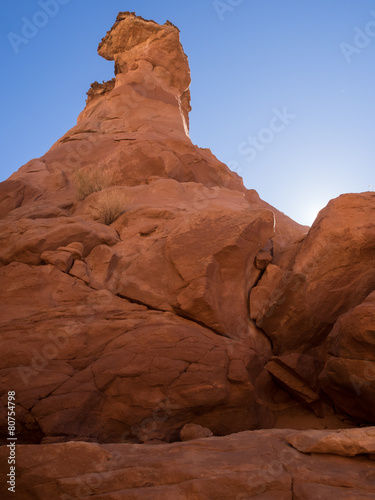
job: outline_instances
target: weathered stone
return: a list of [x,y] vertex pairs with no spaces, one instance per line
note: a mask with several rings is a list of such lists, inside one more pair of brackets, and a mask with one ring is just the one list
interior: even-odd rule
[[209,429],[196,424],[192,424],[190,423],[184,425],[180,432],[180,437],[182,441],[187,441],[195,439],[205,438],[213,436],[213,432]]
[[62,251],[47,251],[42,253],[41,260],[46,263],[54,266],[61,271],[67,273],[71,269],[74,260],[72,254],[68,252]]
[[42,261],[41,254],[46,251],[55,251],[62,246],[68,245],[71,241],[75,242],[80,239],[84,247],[84,254],[86,255],[96,246],[102,244],[113,245],[119,241],[118,237],[114,229],[101,224],[73,217],[69,218],[64,217],[60,217],[55,219],[24,219],[9,222],[5,221],[0,223],[0,239],[1,243],[0,258],[0,263],[6,265],[13,261],[22,262],[32,265],[39,265]]
[[[65,436],[69,438],[95,438],[102,442],[120,441],[124,436],[144,442],[152,439],[175,440],[182,426],[187,422],[207,426],[218,435],[275,423],[273,412],[267,409],[267,404],[272,406],[273,394],[258,377],[264,370],[258,354],[245,343],[220,336],[194,322],[169,313],[153,311],[115,296],[107,290],[96,291],[73,277],[62,273],[52,266],[31,267],[20,263],[14,263],[0,269],[3,286],[0,294],[1,302],[2,360],[0,371],[4,387],[10,386],[17,392],[17,404],[26,411],[18,413],[18,439],[32,440],[33,429],[37,426],[43,436]],[[242,365],[241,377],[234,377],[231,367]],[[40,440],[40,433],[36,433],[36,440]]]
[[[208,150],[197,148],[189,139],[190,69],[175,26],[168,22],[161,25],[123,12],[98,48],[102,56],[115,62],[115,79],[91,86],[85,108],[76,123],[42,158],[29,161],[0,186],[0,348],[0,421],[2,442],[7,443],[7,390],[16,391],[17,467],[17,493],[20,498],[177,499],[262,499],[374,498],[373,439],[372,428],[321,434],[276,430],[236,433],[261,427],[332,428],[354,426],[349,416],[375,424],[374,343],[375,234],[374,225],[375,193],[340,196],[321,211],[310,232],[262,200]],[[8,449],[4,446],[0,450],[0,496],[5,494]],[[171,444],[183,438],[194,441]]]
[[374,351],[375,335],[375,292],[372,292],[362,303],[344,315],[340,316],[328,338],[328,355],[325,367],[320,376],[320,381],[324,390],[341,410],[366,422],[375,422],[375,355]]
[[[158,500],[183,498],[187,500],[201,499],[236,500],[256,499],[273,500],[308,500],[342,498],[354,500],[375,498],[374,462],[365,456],[346,457],[329,454],[305,454],[299,452],[288,444],[289,430],[263,430],[170,444],[148,445],[114,444],[100,445],[92,443],[74,442],[34,446],[17,446],[17,494],[23,499],[94,497],[100,499]],[[7,447],[1,447],[0,452],[0,494],[7,495],[5,473],[9,468],[7,461],[9,455]]]
[[90,282],[90,278],[88,269],[86,263],[82,261],[76,260],[73,265],[73,266],[70,270],[69,274],[80,279],[86,283],[89,284]]
[[71,253],[75,260],[77,259],[80,260],[82,259],[84,252],[84,245],[80,242],[74,242],[65,247],[60,247],[56,250],[61,251],[65,251]]
[[[375,287],[375,268],[372,264],[375,260],[375,227],[373,223],[375,216],[375,193],[345,194],[332,201],[320,213],[305,239],[301,243],[296,256],[289,269],[268,267],[258,286],[253,290],[250,305],[252,316],[273,342],[276,355],[296,351],[301,352],[314,347],[324,342],[339,316],[360,304]],[[262,300],[267,295],[269,300]]]
[[367,427],[369,428],[348,429],[333,431],[323,431],[313,430],[300,432],[287,436],[286,439],[291,445],[299,451],[305,453],[319,453],[346,456],[353,456],[363,454],[373,454],[375,451],[375,427]]

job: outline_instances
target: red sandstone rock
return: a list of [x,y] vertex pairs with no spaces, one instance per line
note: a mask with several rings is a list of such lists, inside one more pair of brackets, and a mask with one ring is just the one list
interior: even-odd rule
[[[310,500],[349,499],[353,500],[374,498],[375,492],[374,473],[374,461],[365,455],[351,457],[335,455],[335,448],[330,448],[330,454],[320,453],[303,454],[289,445],[290,430],[263,430],[235,434],[223,437],[214,437],[167,445],[148,445],[114,444],[100,445],[92,443],[75,442],[33,446],[17,446],[17,493],[24,500],[31,499],[93,497],[103,500],[128,499],[139,500],[194,499],[243,500],[251,498],[269,500]],[[7,464],[8,450],[2,446],[0,450],[0,494],[6,494],[4,473],[8,468]],[[295,442],[300,434],[303,442],[305,431],[292,437]],[[339,442],[342,431],[336,434]],[[357,438],[361,440],[360,429]]]
[[375,418],[375,355],[374,351],[375,333],[375,292],[372,292],[362,303],[344,315],[340,316],[328,338],[328,355],[325,367],[320,376],[322,387],[340,409],[366,422],[373,422]]
[[[319,345],[325,340],[338,317],[362,302],[375,287],[375,268],[372,264],[375,259],[375,225],[375,193],[343,195],[332,201],[322,210],[307,236],[300,245],[294,260],[287,269],[277,266],[264,276],[258,285],[252,292],[250,300],[251,316],[273,341],[276,353],[280,354],[293,351],[305,351]],[[267,295],[269,300],[262,300]]]
[[[278,265],[270,264],[256,287],[252,289],[250,297],[250,315],[272,340],[274,349],[279,356],[266,366],[281,386],[294,396],[304,399],[306,403],[321,415],[329,411],[323,402],[321,388],[331,397],[338,409],[367,422],[374,422],[374,369],[371,356],[373,321],[373,305],[372,296],[360,305],[361,301],[375,288],[374,262],[375,258],[373,213],[375,209],[375,196],[371,193],[344,195],[333,201],[321,212],[306,238],[287,256],[275,259]],[[295,359],[290,363],[291,354]]]
[[67,273],[71,268],[74,260],[72,254],[68,252],[62,251],[56,251],[58,252],[51,251],[47,251],[42,253],[41,258],[42,261],[48,264],[54,265],[56,267],[61,271]]
[[94,438],[104,442],[114,442],[127,438],[142,441],[153,439],[175,440],[182,426],[188,422],[206,426],[218,435],[275,423],[273,413],[266,406],[278,408],[266,380],[259,377],[263,372],[262,356],[247,344],[220,336],[194,322],[169,313],[153,311],[115,296],[107,290],[95,290],[52,266],[31,267],[20,263],[13,263],[0,269],[3,286],[0,293],[1,303],[2,358],[1,369],[2,385],[16,391],[18,432],[20,440],[37,442],[44,436],[64,436],[68,438]]
[[17,221],[6,221],[0,222],[0,241],[1,245],[0,250],[0,264],[6,265],[12,262],[21,262],[33,265],[39,265],[42,260],[41,256],[44,251],[54,251],[61,247],[80,240],[84,247],[84,255],[87,255],[94,247],[103,243],[108,245],[112,245],[119,241],[117,234],[113,229],[101,224],[72,217],[68,218],[64,217],[60,217],[55,219],[21,219]]
[[[89,93],[87,105],[76,126],[61,138],[42,159],[31,161],[12,176],[14,190],[28,184],[31,195],[18,195],[17,208],[8,205],[1,226],[1,258],[6,307],[3,318],[4,348],[15,352],[1,368],[5,383],[13,379],[19,395],[21,435],[25,441],[65,437],[117,441],[127,432],[132,440],[173,439],[186,422],[208,425],[218,434],[273,424],[278,403],[273,401],[279,392],[263,367],[271,354],[269,342],[247,317],[247,297],[260,272],[253,263],[261,248],[271,247],[274,234],[274,212],[254,199],[250,205],[240,179],[208,151],[193,146],[188,136],[187,121],[190,75],[187,60],[180,44],[178,30],[169,23],[161,26],[124,13],[100,46],[100,54],[116,62],[116,79],[104,85],[95,84]],[[103,195],[122,195],[124,214],[114,217],[111,228],[96,221]],[[142,427],[166,399],[174,404],[171,419],[158,423],[151,433]],[[37,290],[30,304],[19,311],[20,303]],[[32,189],[39,189],[37,198],[32,196]],[[31,320],[23,315],[30,309]],[[44,261],[56,267],[41,266]]]
[[337,430],[332,432],[326,431],[319,431],[315,430],[300,432],[286,437],[286,440],[295,448],[299,451],[305,453],[323,453],[335,455],[350,456],[365,454],[375,454],[375,427],[368,427],[370,428]]
[[0,218],[6,217],[5,216],[14,210],[25,202],[28,202],[36,198],[40,195],[40,191],[35,188],[31,188],[25,183],[18,181],[14,180],[8,180],[0,183]]
[[[187,434],[192,438],[205,427],[218,436],[273,425],[282,414],[284,428],[288,416],[304,405],[320,416],[332,415],[335,408],[371,424],[375,421],[373,334],[375,273],[374,193],[345,195],[328,203],[309,232],[262,200],[208,150],[195,147],[189,139],[190,73],[177,28],[168,22],[162,26],[129,13],[122,13],[99,47],[100,55],[115,62],[115,79],[102,84],[93,84],[78,122],[40,159],[31,160],[0,186],[0,330],[0,418],[3,442],[6,434],[6,400],[9,387],[16,391],[18,443],[61,443],[35,447],[19,446],[20,495],[24,498],[60,498],[62,494],[106,499],[125,498],[227,498],[244,499],[374,498],[372,430],[355,429],[354,433],[314,434],[275,430],[236,435],[195,442],[160,446],[154,443],[175,441]],[[154,444],[153,448],[132,445],[63,443],[70,440],[110,443],[133,442]],[[87,483],[93,473],[100,476],[96,487]],[[304,455],[290,447],[289,443],[313,456]],[[5,450],[0,448],[1,472]],[[121,465],[112,463],[115,452]]]
[[81,260],[83,256],[84,252],[84,245],[80,242],[74,242],[64,247],[60,247],[56,250],[60,251],[69,252],[73,257],[75,259]]
[[214,434],[212,432],[210,429],[194,424],[185,424],[183,428],[181,429],[180,434],[181,441],[188,441],[190,440],[203,438],[210,437]]
[[[302,400],[314,410],[315,409],[320,398],[319,393],[319,389],[314,390],[311,386],[313,385],[310,377],[304,377],[300,375],[298,367],[299,364],[308,363],[303,368],[307,368],[311,360],[308,356],[299,355],[288,355],[290,356],[276,357],[268,362],[265,367],[282,386],[290,392],[292,392],[294,397]],[[317,372],[316,367],[313,367],[312,376]],[[296,359],[287,359],[292,356]]]

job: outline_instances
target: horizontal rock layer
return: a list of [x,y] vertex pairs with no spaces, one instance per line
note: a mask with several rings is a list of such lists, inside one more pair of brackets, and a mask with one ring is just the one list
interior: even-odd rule
[[[93,497],[102,500],[128,499],[133,500],[161,500],[168,499],[201,500],[222,499],[245,500],[251,498],[273,500],[324,500],[337,499],[358,500],[374,498],[375,492],[374,456],[367,453],[375,449],[361,448],[360,443],[371,430],[357,430],[347,454],[336,446],[346,438],[340,431],[335,434],[335,447],[330,440],[331,432],[321,432],[315,436],[303,431],[291,434],[291,430],[266,430],[240,433],[223,437],[212,437],[168,445],[99,444],[78,442],[34,446],[30,445],[16,446],[18,474],[17,494],[25,500],[52,498],[72,499]],[[0,450],[0,471],[7,470],[7,450],[3,446]],[[0,493],[6,496],[4,472],[0,476]],[[297,451],[309,442],[308,453]]]

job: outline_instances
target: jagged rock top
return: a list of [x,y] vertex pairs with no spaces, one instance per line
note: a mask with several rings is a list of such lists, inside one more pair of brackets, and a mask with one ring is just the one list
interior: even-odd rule
[[159,33],[164,30],[169,31],[175,31],[179,33],[179,29],[167,20],[163,27],[152,20],[146,20],[140,16],[138,16],[133,12],[120,12],[117,17],[113,27],[107,33],[100,43],[98,49],[99,54],[104,58],[108,60],[113,60],[115,54],[129,50],[135,46],[146,41],[150,37]]
[[[191,80],[188,59],[181,45],[178,28],[168,21],[163,25],[145,19],[130,12],[121,12],[117,17],[115,24],[99,44],[98,53],[105,59],[115,61],[115,74],[125,73],[136,68],[141,61],[146,61],[152,64],[152,68],[162,68],[167,71],[170,84],[177,89],[181,95],[188,91]],[[190,94],[185,99],[190,102]]]

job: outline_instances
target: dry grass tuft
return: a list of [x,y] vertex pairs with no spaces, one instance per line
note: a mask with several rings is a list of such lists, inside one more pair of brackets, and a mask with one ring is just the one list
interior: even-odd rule
[[77,171],[74,175],[73,181],[75,186],[78,193],[78,199],[83,200],[91,194],[102,190],[108,188],[111,184],[108,178],[100,167],[97,167],[90,170],[83,170]]
[[96,203],[95,214],[95,219],[104,224],[109,225],[113,223],[118,217],[129,209],[130,203],[130,199],[121,189],[117,188],[113,188],[101,192],[97,199]]

